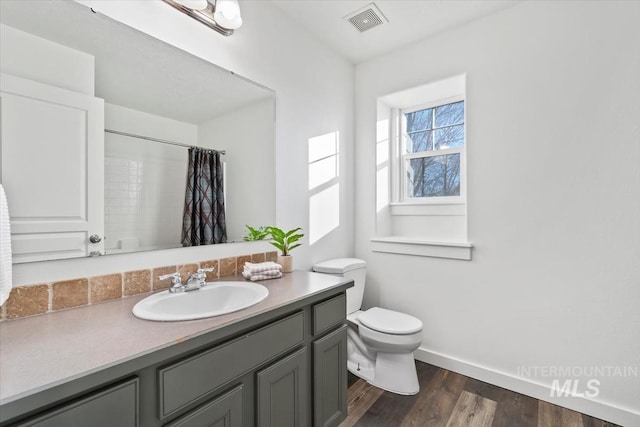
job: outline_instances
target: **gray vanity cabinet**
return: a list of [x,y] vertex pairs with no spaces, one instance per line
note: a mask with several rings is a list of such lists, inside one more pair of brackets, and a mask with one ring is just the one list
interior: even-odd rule
[[205,427],[289,427],[336,426],[346,417],[347,385],[345,305],[345,285],[341,288],[318,294],[190,339],[35,394],[0,408],[0,427],[13,426],[65,427],[69,426],[114,427]]
[[242,335],[230,341],[163,367],[159,371],[159,417],[165,419],[199,401],[221,387],[234,381],[245,373],[253,370],[277,356],[285,353],[304,343],[304,312],[299,312],[255,330]]
[[347,325],[343,326],[321,338],[313,342],[313,357],[314,383],[313,387],[314,405],[314,427],[326,427],[337,426],[347,415],[347,372],[345,368],[347,357]]
[[305,347],[257,373],[257,407],[256,426],[261,427],[297,427],[307,425],[307,400],[308,392],[307,351]]
[[60,407],[28,421],[15,424],[21,427],[45,427],[78,426],[107,427],[117,426],[122,427],[138,427],[138,410],[139,380],[135,378],[107,388],[99,392],[93,393],[78,400]]
[[341,294],[314,305],[312,310],[313,326],[313,332],[316,338],[312,344],[313,354],[313,425],[317,427],[327,427],[339,425],[347,416],[347,327],[344,323],[346,310],[346,294]]
[[243,427],[243,386],[240,385],[227,392],[210,402],[203,405],[172,423],[168,424],[168,427],[200,427],[204,426],[211,427]]

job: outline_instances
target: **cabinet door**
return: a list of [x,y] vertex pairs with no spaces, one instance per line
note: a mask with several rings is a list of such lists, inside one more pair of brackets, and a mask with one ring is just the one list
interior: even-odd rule
[[307,350],[304,348],[296,352],[257,373],[257,427],[294,427],[305,426],[307,422],[308,377],[307,368]]
[[102,239],[104,227],[104,100],[7,74],[2,74],[0,78],[1,121],[0,156],[0,179],[6,191],[11,218],[13,263],[88,256],[90,252],[103,253],[104,241],[93,243],[88,238],[95,233]]
[[200,427],[204,426],[211,427],[242,427],[243,423],[243,387],[239,386],[217,398],[210,402],[205,404],[174,422],[169,424],[168,427]]
[[314,426],[336,426],[347,417],[347,326],[345,325],[313,343],[314,395]]

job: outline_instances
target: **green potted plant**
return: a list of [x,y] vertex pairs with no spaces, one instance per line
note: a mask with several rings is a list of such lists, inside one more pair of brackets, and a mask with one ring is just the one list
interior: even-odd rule
[[290,254],[291,251],[301,245],[298,241],[305,235],[299,231],[303,230],[299,227],[285,232],[282,229],[272,226],[266,228],[271,238],[271,244],[275,247],[280,250],[281,254],[278,257],[278,263],[281,264],[285,273],[293,271],[293,260]]
[[248,231],[243,239],[246,241],[253,241],[264,240],[266,237],[271,239],[270,243],[280,251],[278,258],[278,263],[281,264],[285,273],[293,271],[293,260],[290,254],[291,251],[302,244],[298,242],[304,235],[301,231],[300,227],[286,231],[274,226],[253,227],[246,225]]
[[268,227],[263,226],[256,228],[246,225],[248,232],[243,238],[244,241],[254,241],[263,240],[270,235],[269,234]]

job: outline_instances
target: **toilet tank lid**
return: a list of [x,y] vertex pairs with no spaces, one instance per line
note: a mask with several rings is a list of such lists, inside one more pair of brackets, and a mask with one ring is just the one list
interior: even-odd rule
[[358,269],[365,268],[366,266],[366,262],[362,260],[354,258],[340,258],[336,259],[332,259],[321,262],[313,266],[313,271],[323,273],[328,273],[339,274]]

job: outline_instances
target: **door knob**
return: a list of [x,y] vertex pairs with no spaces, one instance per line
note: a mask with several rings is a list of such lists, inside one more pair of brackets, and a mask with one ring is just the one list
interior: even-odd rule
[[102,241],[102,239],[99,235],[95,234],[94,234],[89,237],[89,241],[92,243],[98,243]]

